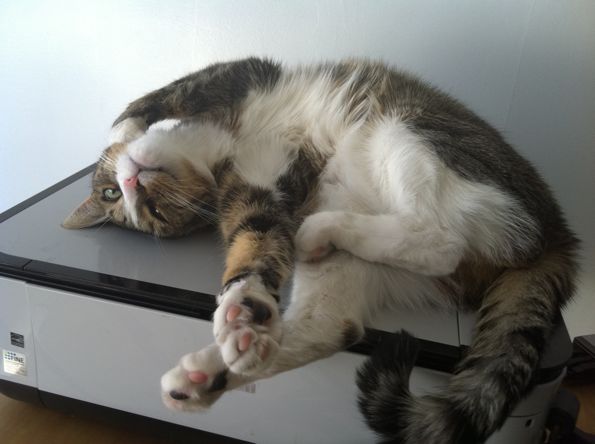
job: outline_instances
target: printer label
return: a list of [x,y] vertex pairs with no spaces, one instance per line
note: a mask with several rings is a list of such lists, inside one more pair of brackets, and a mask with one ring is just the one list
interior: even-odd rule
[[7,350],[2,350],[3,362],[3,371],[8,374],[16,375],[25,376],[27,375],[26,364],[26,359],[24,354],[19,353]]
[[10,332],[11,345],[22,348],[24,348],[25,344],[23,335],[14,332]]

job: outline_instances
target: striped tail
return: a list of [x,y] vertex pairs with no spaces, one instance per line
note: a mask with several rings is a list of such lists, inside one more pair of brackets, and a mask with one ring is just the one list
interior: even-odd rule
[[474,339],[465,357],[458,365],[446,389],[437,395],[414,397],[409,390],[409,377],[417,355],[416,341],[404,332],[384,341],[358,372],[357,383],[360,390],[359,406],[368,424],[380,436],[382,443],[428,444],[481,443],[502,426],[514,407],[532,387],[532,379],[548,338],[560,316],[560,309],[573,293],[576,268],[574,257],[575,243],[550,250],[534,263],[524,269],[509,269],[500,276],[485,294],[474,334]]

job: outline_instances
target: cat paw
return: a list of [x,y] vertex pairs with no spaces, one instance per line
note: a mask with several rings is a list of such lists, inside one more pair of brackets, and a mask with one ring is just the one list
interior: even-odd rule
[[282,333],[282,324],[275,298],[267,291],[257,275],[253,275],[232,284],[219,297],[219,305],[214,315],[214,330],[215,340],[220,348],[222,359],[232,372],[241,375],[252,375],[257,374],[269,366],[277,354]]
[[142,136],[147,131],[147,124],[143,118],[128,118],[113,126],[108,137],[108,142],[110,146],[116,143],[128,143]]
[[307,217],[297,231],[294,242],[295,243],[297,259],[306,262],[313,262],[320,261],[331,253],[337,249],[332,241],[334,232],[336,229],[335,212],[320,212]]
[[167,407],[174,410],[193,411],[200,411],[208,408],[225,392],[228,382],[228,370],[221,357],[219,348],[215,343],[197,352],[190,353],[182,357],[178,365],[164,374],[161,379],[161,386],[162,400]]
[[127,153],[133,161],[144,169],[157,169],[163,167],[165,163],[166,155],[165,150],[157,144],[149,136],[135,140],[127,146]]

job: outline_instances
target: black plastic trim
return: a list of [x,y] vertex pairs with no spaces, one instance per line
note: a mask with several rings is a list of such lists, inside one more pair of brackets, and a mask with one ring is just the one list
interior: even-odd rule
[[26,276],[26,282],[79,293],[91,296],[125,303],[206,320],[212,320],[212,314],[216,307],[216,300],[214,295],[155,284],[84,270],[34,260],[30,262],[17,274]]
[[0,253],[0,271],[4,268],[11,269],[15,269],[22,270],[27,264],[32,262],[28,259],[6,254],[1,252]]
[[[455,346],[421,339],[417,339],[420,349],[417,360],[415,364],[417,366],[447,373],[452,373],[457,363],[462,358],[462,348]],[[348,348],[348,351],[366,355],[370,355],[383,338],[394,333],[368,328],[366,328],[366,333],[364,339],[358,343]]]
[[19,401],[22,401],[37,405],[43,405],[39,395],[39,390],[35,387],[33,387],[11,381],[0,379],[0,392],[6,396]]

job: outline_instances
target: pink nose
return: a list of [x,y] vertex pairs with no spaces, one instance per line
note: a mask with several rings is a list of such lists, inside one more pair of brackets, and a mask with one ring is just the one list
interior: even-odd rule
[[136,188],[138,184],[138,176],[134,176],[124,180],[125,187]]

